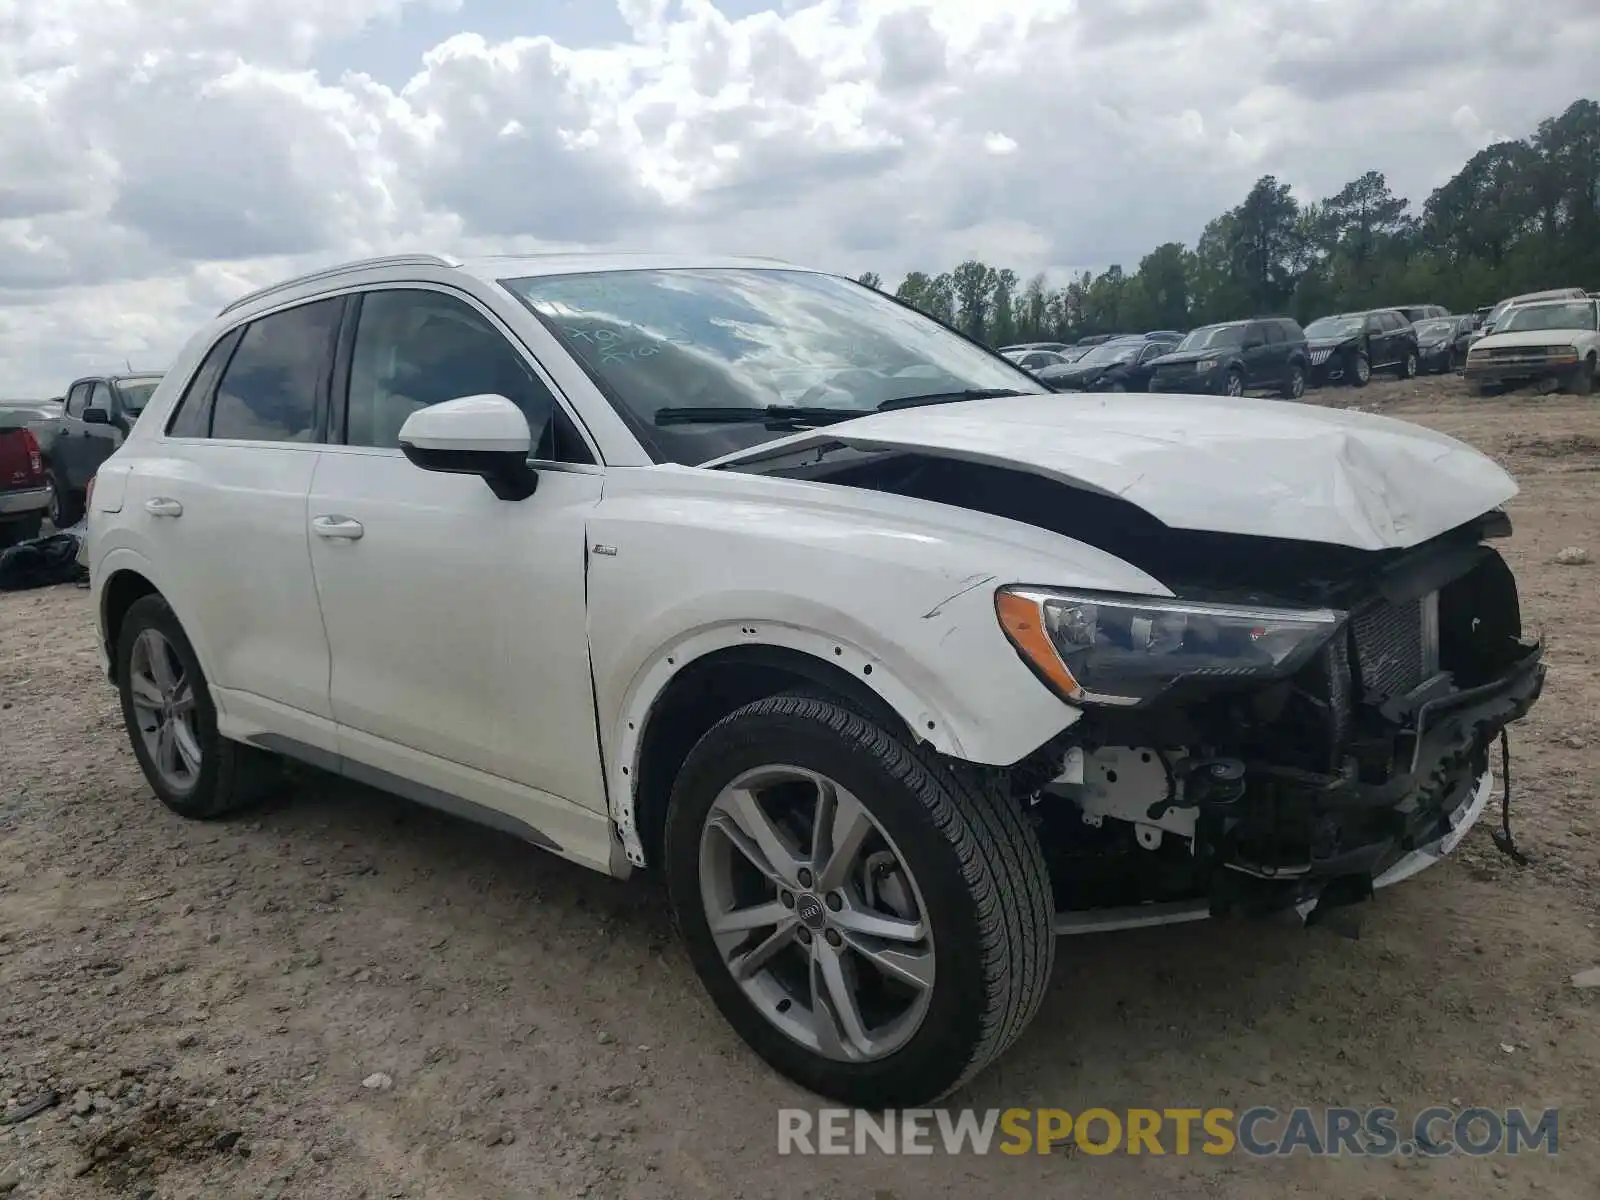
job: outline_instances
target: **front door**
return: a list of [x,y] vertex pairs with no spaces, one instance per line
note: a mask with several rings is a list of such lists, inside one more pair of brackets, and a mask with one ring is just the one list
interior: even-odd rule
[[[604,476],[589,459],[538,373],[489,314],[458,294],[412,286],[371,291],[362,296],[346,380],[337,380],[334,423],[311,485],[307,529],[320,602],[332,652],[331,702],[345,759],[501,809],[542,831],[550,829],[551,796],[598,815],[605,812],[586,633],[585,523],[601,493]],[[506,396],[528,415],[540,468],[537,491],[523,501],[502,501],[477,477],[426,472],[410,463],[398,448],[398,432],[411,411],[449,399],[486,392]]]

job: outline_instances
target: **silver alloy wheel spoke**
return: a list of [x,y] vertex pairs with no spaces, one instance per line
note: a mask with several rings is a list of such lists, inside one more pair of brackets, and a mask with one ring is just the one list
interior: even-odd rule
[[709,932],[732,977],[758,1012],[789,1038],[831,1060],[860,1062],[881,1058],[903,1047],[919,1029],[931,1003],[935,978],[935,949],[922,895],[902,856],[861,800],[830,778],[800,767],[774,765],[748,771],[730,782],[711,804],[702,831],[700,852],[701,898]]
[[874,827],[865,809],[853,795],[826,780],[819,792],[813,836],[812,861],[816,877],[815,887],[820,893],[840,889]]

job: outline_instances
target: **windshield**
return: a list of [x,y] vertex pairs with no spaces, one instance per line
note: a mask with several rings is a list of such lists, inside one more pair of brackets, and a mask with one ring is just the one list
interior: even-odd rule
[[117,381],[117,387],[123,409],[128,412],[135,414],[141,413],[161,380],[156,378],[134,380],[128,379]]
[[1534,304],[1513,308],[1502,321],[1497,332],[1508,332],[1548,330],[1596,330],[1596,305],[1592,302],[1574,301],[1565,303]]
[[1041,393],[1042,385],[1011,363],[872,289],[829,275],[793,269],[695,268],[614,271],[501,280],[531,310],[586,370],[656,461],[692,465],[777,437],[786,431],[744,421],[656,421],[662,409],[761,409],[777,405],[865,412],[902,397],[990,390]]
[[1415,328],[1419,338],[1440,338],[1448,336],[1454,333],[1457,323],[1455,318],[1434,318],[1417,322]]
[[1090,350],[1080,361],[1084,366],[1117,364],[1133,361],[1145,344],[1141,340],[1128,342],[1111,342],[1102,344]]
[[1235,347],[1241,344],[1244,327],[1240,325],[1224,325],[1203,327],[1190,332],[1176,348],[1174,352],[1214,348]]
[[1305,331],[1307,339],[1322,339],[1343,338],[1362,331],[1365,319],[1361,316],[1332,316],[1318,319],[1306,326]]

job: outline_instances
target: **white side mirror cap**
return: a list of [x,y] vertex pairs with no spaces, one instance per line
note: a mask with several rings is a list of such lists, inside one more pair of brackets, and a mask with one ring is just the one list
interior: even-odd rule
[[528,455],[532,445],[530,430],[526,418],[518,407],[505,397],[492,393],[459,398],[418,410],[406,419],[399,433],[400,446],[421,450]]

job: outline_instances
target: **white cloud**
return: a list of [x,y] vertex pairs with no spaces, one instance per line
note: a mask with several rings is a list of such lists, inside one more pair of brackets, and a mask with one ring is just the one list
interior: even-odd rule
[[71,374],[97,364],[160,362],[228,296],[308,264],[401,248],[475,249],[600,244],[777,254],[852,273],[945,267],[968,255],[1031,270],[1119,261],[1130,267],[1159,241],[1186,239],[1269,170],[1306,196],[1326,195],[1370,167],[1417,201],[1498,131],[1524,132],[1590,88],[1600,15],[1591,0],[1547,0],[1534,21],[1513,1],[1266,0],[1250,5],[1190,0],[772,0],[764,13],[707,0],[615,0],[627,40],[581,44],[537,35],[492,41],[465,31],[437,42],[390,86],[336,66],[373,22],[402,23],[419,7],[452,12],[458,0],[60,0],[0,7],[0,395],[58,391]]

